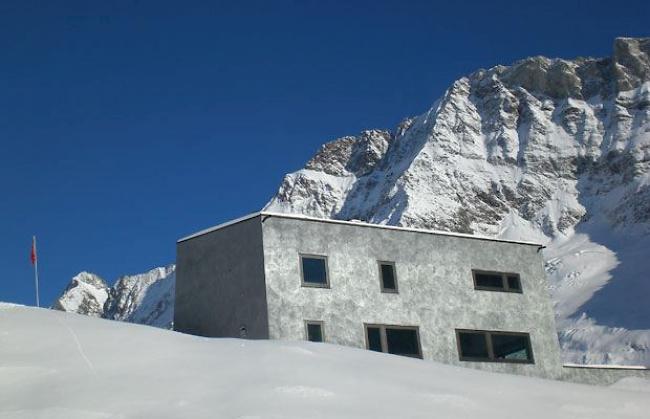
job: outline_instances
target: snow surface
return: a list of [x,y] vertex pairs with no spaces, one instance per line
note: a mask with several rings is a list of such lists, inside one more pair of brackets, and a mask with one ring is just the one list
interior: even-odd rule
[[480,371],[333,345],[302,342],[258,341],[201,338],[154,328],[50,310],[0,304],[0,418],[96,419],[103,418],[394,418],[451,418],[480,417],[486,419],[533,418],[647,418],[650,406],[646,383],[641,380],[625,380],[611,388],[597,387]]

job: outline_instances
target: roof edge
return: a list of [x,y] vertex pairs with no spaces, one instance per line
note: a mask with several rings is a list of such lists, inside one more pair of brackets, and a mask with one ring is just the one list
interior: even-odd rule
[[257,212],[251,213],[235,219],[216,225],[181,238],[176,241],[179,243],[201,236],[223,228],[254,218],[263,214],[259,211]]
[[503,239],[486,236],[425,229],[377,224],[370,223],[359,221],[349,221],[314,217],[298,214],[282,213],[263,211],[259,211],[197,232],[182,238],[176,242],[179,243],[247,220],[259,216],[284,218],[329,223],[334,224],[349,225],[361,227],[376,228],[388,230],[404,231],[454,237],[458,237],[499,242],[529,245],[544,248],[542,244],[533,242]]

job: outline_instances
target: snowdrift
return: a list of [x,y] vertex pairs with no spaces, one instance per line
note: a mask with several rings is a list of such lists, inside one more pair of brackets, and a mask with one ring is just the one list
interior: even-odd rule
[[485,372],[332,345],[303,342],[257,341],[200,338],[154,328],[50,310],[0,304],[0,418],[7,418],[238,418],[467,418],[471,417],[492,418],[647,418],[650,406],[646,383],[642,380],[605,388]]

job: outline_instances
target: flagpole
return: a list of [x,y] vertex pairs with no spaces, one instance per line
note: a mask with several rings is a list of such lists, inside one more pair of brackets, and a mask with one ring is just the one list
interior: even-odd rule
[[[35,284],[36,294],[36,303],[37,307],[40,307],[39,294],[39,289],[38,268],[38,257],[36,256],[34,259]],[[36,236],[33,236],[33,243],[34,255],[37,255],[36,249]]]

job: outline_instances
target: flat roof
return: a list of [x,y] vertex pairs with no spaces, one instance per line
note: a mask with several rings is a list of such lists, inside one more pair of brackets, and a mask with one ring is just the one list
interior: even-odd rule
[[529,245],[539,247],[544,247],[544,245],[533,242],[502,239],[486,236],[425,229],[396,226],[369,223],[360,221],[348,221],[313,217],[300,214],[280,213],[263,211],[259,211],[197,232],[177,240],[177,244],[218,230],[233,225],[259,216],[283,218],[325,223],[346,225],[371,228],[421,233],[445,236],[459,237],[482,240]]

